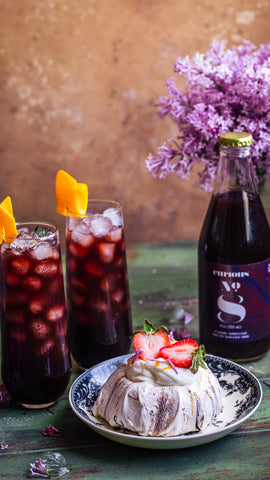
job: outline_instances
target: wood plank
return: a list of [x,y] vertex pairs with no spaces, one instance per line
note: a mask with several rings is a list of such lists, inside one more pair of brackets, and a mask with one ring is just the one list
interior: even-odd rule
[[[269,480],[270,398],[270,387],[264,384],[264,380],[270,381],[270,352],[263,359],[243,365],[259,376],[264,394],[260,409],[239,428],[226,437],[215,442],[193,448],[172,450],[149,450],[130,447],[112,442],[94,432],[76,417],[69,405],[67,392],[52,408],[54,414],[47,410],[36,411],[22,409],[16,406],[0,407],[0,442],[7,441],[9,449],[0,451],[0,478],[12,480],[26,478],[30,463],[49,451],[63,453],[71,473],[62,478],[84,480],[100,479],[141,480],[224,480],[224,478],[242,480]],[[129,261],[130,287],[134,329],[142,325],[146,317],[158,325],[164,323],[170,328],[179,327],[179,323],[176,319],[176,313],[182,309],[194,315],[194,320],[188,325],[196,339],[198,332],[197,272],[194,258],[197,246],[189,246],[182,249],[178,246],[171,249],[166,246],[160,246],[154,250],[151,246],[136,247],[136,253],[132,252],[134,259]],[[44,437],[40,432],[47,424],[52,424],[62,432],[62,437]],[[74,367],[70,385],[81,372],[78,368]]]
[[[269,420],[270,402],[270,388],[263,383],[264,396],[261,406],[257,412],[238,429],[228,436],[210,444],[188,449],[169,451],[160,451],[146,450],[123,446],[110,441],[95,433],[75,416],[68,405],[66,395],[53,407],[54,415],[47,410],[37,411],[27,411],[17,407],[0,409],[1,441],[5,440],[9,446],[8,450],[2,451],[0,459],[0,478],[22,478],[18,475],[27,472],[29,463],[48,451],[56,451],[64,455],[72,474],[72,478],[83,479],[93,478],[93,474],[99,474],[98,478],[121,478],[130,479],[141,478],[146,480],[163,479],[165,474],[167,479],[205,478],[209,479],[236,478],[240,480],[266,479],[269,472],[269,444],[270,424]],[[51,423],[62,432],[62,437],[44,437],[41,433],[42,428]],[[246,473],[250,468],[250,476],[246,478]]]

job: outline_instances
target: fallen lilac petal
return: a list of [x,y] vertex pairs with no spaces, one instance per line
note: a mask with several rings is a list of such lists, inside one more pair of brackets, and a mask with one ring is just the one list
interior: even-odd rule
[[30,463],[30,471],[31,477],[35,477],[50,478],[50,476],[47,471],[46,466],[43,464],[41,459],[39,458],[37,461],[36,459],[34,463]]
[[43,428],[42,431],[42,435],[47,436],[61,436],[61,434],[57,428],[50,424],[45,427],[47,428]]
[[173,329],[172,331],[173,337],[176,341],[180,341],[191,337],[191,333],[189,332],[188,332],[187,328],[182,326],[178,332],[176,329]]
[[191,337],[191,333],[188,332],[186,327],[181,327],[180,331],[180,335],[182,339],[186,339]]
[[66,465],[66,461],[62,454],[55,452],[49,452],[42,457],[44,458],[40,458],[33,463],[30,463],[30,476],[33,477],[44,477],[42,478],[60,477],[70,472]]
[[49,411],[53,416],[55,413],[51,408],[47,408],[48,413]]
[[268,381],[263,381],[264,384],[268,386],[270,386],[270,382]]
[[187,325],[194,319],[194,316],[192,314],[188,313],[186,313],[184,321],[184,324]]
[[5,441],[1,443],[0,446],[0,450],[4,450],[8,448],[8,446],[7,441],[6,443]]
[[31,477],[35,477],[50,478],[47,474],[39,473],[36,469],[36,472],[34,469],[30,468],[30,475]]

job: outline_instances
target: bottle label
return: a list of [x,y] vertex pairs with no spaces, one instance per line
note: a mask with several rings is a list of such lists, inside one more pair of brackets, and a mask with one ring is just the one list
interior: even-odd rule
[[270,258],[261,262],[251,264],[239,265],[229,265],[206,262],[204,273],[204,280],[208,286],[207,298],[204,299],[206,306],[206,311],[208,316],[209,328],[211,335],[219,341],[230,343],[241,343],[255,341],[267,337],[270,333]]

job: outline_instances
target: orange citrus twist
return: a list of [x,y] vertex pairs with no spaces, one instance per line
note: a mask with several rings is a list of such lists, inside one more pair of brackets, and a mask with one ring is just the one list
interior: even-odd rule
[[73,177],[63,170],[58,170],[56,177],[55,185],[56,201],[56,208],[58,213],[62,215],[66,215],[68,214],[73,217],[81,216],[85,214],[87,209],[88,195],[88,189],[87,185],[82,183],[78,183]]
[[9,196],[7,196],[0,205],[0,245],[4,240],[6,244],[7,243],[11,243],[17,236],[17,230],[14,216],[13,215],[13,210],[11,200]]

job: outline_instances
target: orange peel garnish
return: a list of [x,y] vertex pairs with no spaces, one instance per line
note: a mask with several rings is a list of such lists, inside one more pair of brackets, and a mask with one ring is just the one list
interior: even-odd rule
[[11,199],[8,195],[0,204],[0,245],[4,240],[6,244],[7,243],[11,243],[17,236],[17,230],[14,216],[13,215],[13,211]]
[[67,214],[73,217],[83,216],[86,213],[88,200],[88,188],[86,184],[82,183],[78,183],[73,177],[63,170],[59,170],[57,173],[55,183],[56,205],[57,212],[62,215],[66,216]]

